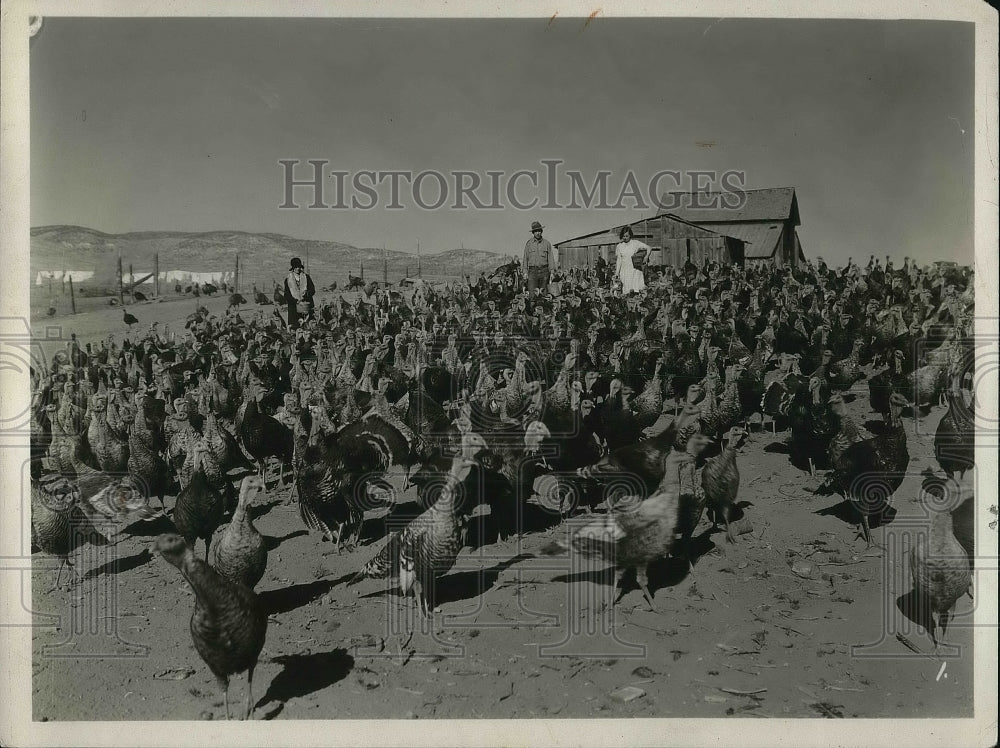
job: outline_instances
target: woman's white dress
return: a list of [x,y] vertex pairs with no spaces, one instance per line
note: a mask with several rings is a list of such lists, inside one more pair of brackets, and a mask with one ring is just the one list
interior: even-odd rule
[[646,249],[648,258],[649,247],[638,240],[632,239],[630,241],[619,243],[616,248],[616,257],[617,261],[615,275],[622,282],[622,293],[627,294],[633,291],[637,292],[644,290],[645,286],[643,273],[632,265],[632,258],[637,250]]

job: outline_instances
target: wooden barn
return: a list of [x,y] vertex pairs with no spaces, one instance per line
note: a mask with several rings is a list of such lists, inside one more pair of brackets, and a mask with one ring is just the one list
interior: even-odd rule
[[796,227],[800,225],[800,217],[794,188],[784,187],[725,193],[717,192],[690,193],[672,192],[661,196],[661,214],[680,218],[724,235],[742,239],[746,244],[745,261],[752,264],[770,263],[776,266],[796,266],[805,260]]
[[[635,238],[651,247],[651,256],[648,263],[652,266],[683,266],[688,259],[700,265],[706,257],[711,261],[744,265],[744,241],[709,228],[696,225],[675,216],[663,214],[629,224]],[[556,244],[560,268],[593,268],[599,256],[614,266],[615,260],[615,248],[619,242],[620,226],[567,240]]]

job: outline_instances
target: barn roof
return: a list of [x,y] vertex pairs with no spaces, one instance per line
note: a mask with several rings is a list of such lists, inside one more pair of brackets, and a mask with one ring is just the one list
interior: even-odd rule
[[[619,233],[622,227],[617,227],[609,230],[603,230],[564,240],[555,244],[556,248],[569,248],[589,246],[601,246],[611,244],[616,245],[620,242]],[[691,226],[707,234],[727,235],[737,238],[741,238],[737,235],[723,230],[718,224],[711,227],[700,226],[673,214],[660,214],[652,218],[664,217],[676,222]],[[641,225],[644,221],[653,219],[640,219],[629,224],[633,229],[633,234],[636,239],[643,240],[651,238],[649,234],[643,231]]]
[[751,259],[771,258],[776,250],[784,225],[780,223],[714,223],[711,228],[724,234],[741,239],[745,242],[745,259]]
[[[800,224],[798,209],[794,188],[785,187],[731,192],[667,192],[661,198],[661,215],[672,215],[700,226],[706,223],[729,223],[745,221],[792,221],[795,226]],[[726,207],[734,202],[741,202],[737,207]]]
[[610,244],[618,244],[620,241],[617,231],[609,231],[605,230],[582,236],[564,240],[555,244],[556,247],[567,247],[592,246]]

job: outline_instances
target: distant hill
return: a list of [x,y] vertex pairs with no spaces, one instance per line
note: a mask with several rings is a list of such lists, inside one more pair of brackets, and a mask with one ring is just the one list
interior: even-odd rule
[[[198,272],[232,271],[238,254],[241,268],[241,286],[248,289],[254,281],[262,289],[270,290],[272,282],[283,279],[292,257],[308,258],[311,275],[318,286],[325,286],[335,280],[341,285],[349,274],[358,275],[363,263],[365,279],[382,280],[384,255],[380,248],[361,248],[338,242],[304,240],[278,234],[219,231],[197,233],[160,231],[108,234],[80,226],[43,226],[31,228],[30,259],[32,284],[39,272],[67,270],[93,271],[95,275],[87,285],[114,286],[117,257],[121,251],[124,273],[131,264],[136,273],[153,271],[154,255],[159,255],[159,271],[178,270]],[[482,271],[489,271],[506,261],[506,256],[492,252],[472,249],[453,249],[420,256],[423,277],[457,278],[463,270],[474,277]],[[417,262],[415,254],[387,251],[389,281],[416,273]]]

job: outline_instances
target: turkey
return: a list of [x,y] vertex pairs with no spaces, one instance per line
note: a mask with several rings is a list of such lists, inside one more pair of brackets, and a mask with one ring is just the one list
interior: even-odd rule
[[678,521],[680,473],[683,466],[692,465],[695,455],[689,452],[673,451],[665,459],[663,480],[649,498],[634,497],[620,502],[608,514],[589,520],[573,532],[567,541],[555,541],[541,548],[542,555],[560,555],[568,551],[585,556],[615,563],[616,575],[614,606],[623,597],[625,590],[621,583],[624,574],[631,569],[635,569],[637,582],[650,609],[657,610],[648,586],[647,567],[651,562],[667,555],[672,548]]
[[864,377],[860,364],[860,351],[863,344],[862,340],[856,339],[853,344],[852,350],[848,357],[829,365],[829,379],[831,388],[835,391],[846,391],[851,389],[856,382]]
[[736,460],[736,452],[748,433],[743,429],[735,426],[722,437],[727,441],[720,455],[707,460],[702,472],[702,485],[705,495],[706,507],[710,511],[713,521],[713,527],[717,527],[720,519],[724,522],[727,542],[735,543],[735,537],[731,525],[731,519],[740,481],[740,476]]
[[[678,514],[676,531],[680,536],[677,555],[687,560],[693,570],[695,559],[692,546],[692,536],[700,521],[708,501],[708,496],[701,482],[697,482],[694,459],[683,463],[675,488],[678,494]],[[697,432],[687,440],[686,452],[696,457],[702,454],[711,440],[705,435]],[[666,474],[664,480],[673,480],[674,476]],[[721,498],[720,503],[725,501]]]
[[[127,469],[128,457],[128,436],[121,423],[110,415],[111,406],[109,397],[96,394],[92,399],[90,410],[92,411],[90,424],[87,433],[87,438],[102,471],[113,473],[122,473]],[[117,429],[111,425],[113,420]]]
[[161,509],[165,510],[164,496],[172,487],[172,479],[168,465],[161,455],[166,451],[166,445],[162,430],[157,419],[155,403],[163,403],[146,397],[135,417],[129,435],[129,451],[127,467],[129,474],[135,478],[144,489],[147,497],[158,496]]
[[258,596],[245,586],[228,580],[203,561],[197,558],[184,539],[176,534],[162,534],[157,538],[156,548],[166,561],[178,568],[195,593],[196,600],[190,623],[190,631],[196,650],[215,676],[223,692],[227,720],[231,717],[228,693],[230,676],[247,671],[247,690],[243,717],[249,720],[253,710],[252,683],[254,670],[265,641],[268,616]]
[[939,423],[934,440],[935,455],[943,471],[950,477],[954,477],[957,472],[961,478],[975,465],[975,419],[965,401],[956,381],[951,390],[947,393],[948,409]]
[[402,434],[379,416],[373,415],[325,438],[321,436],[319,419],[312,419],[310,436],[295,478],[301,518],[308,528],[322,532],[325,537],[331,538],[336,527],[338,552],[342,545],[347,527],[351,527],[353,544],[360,541],[365,509],[377,506],[374,496],[376,489],[391,490],[384,476],[391,466],[402,464],[408,453],[408,446]]
[[909,460],[905,433],[901,417],[902,410],[907,404],[906,398],[894,392],[890,398],[890,414],[884,432],[872,438],[852,443],[832,462],[834,469],[832,480],[861,518],[861,534],[870,548],[872,543],[868,516],[882,517],[888,507],[893,495],[905,476]]
[[632,404],[640,429],[646,429],[652,427],[660,418],[663,407],[663,395],[664,385],[661,377],[661,373],[664,362],[663,357],[661,356],[656,359],[653,373],[642,392],[635,399]]
[[212,567],[222,576],[232,582],[237,582],[252,590],[263,576],[267,563],[267,552],[263,538],[255,528],[249,515],[248,510],[255,498],[265,488],[259,476],[251,475],[242,480],[237,504],[231,520],[218,535],[213,543],[210,562]]
[[411,521],[402,531],[391,534],[383,547],[352,579],[352,583],[366,579],[398,578],[399,590],[405,595],[412,589],[419,612],[428,617],[434,605],[428,602],[428,595],[432,600],[435,580],[450,571],[462,546],[462,528],[456,513],[457,487],[464,481],[475,462],[462,456],[452,458],[452,463],[446,478],[446,483],[435,504]]
[[807,464],[811,476],[815,476],[815,466],[827,453],[830,441],[836,431],[837,426],[834,415],[823,393],[823,380],[811,375],[807,390],[800,390],[782,410],[790,425],[791,435],[788,447],[794,465]]
[[679,416],[661,433],[639,442],[621,447],[611,452],[594,464],[578,469],[577,473],[583,478],[603,482],[616,480],[619,475],[637,478],[644,485],[647,495],[662,482],[664,460],[672,450],[685,450],[688,439],[699,429],[700,407],[691,401],[696,400],[701,391],[700,385],[695,384],[688,387],[688,400]]
[[42,551],[61,560],[54,585],[49,591],[57,589],[61,580],[63,568],[69,565],[71,574],[75,580],[75,568],[69,557],[74,548],[74,530],[72,518],[80,498],[80,491],[70,480],[55,474],[43,475],[40,483],[31,485],[31,522],[32,540]]
[[261,411],[261,404],[265,395],[263,389],[258,385],[250,386],[245,410],[237,428],[239,438],[247,452],[257,463],[260,477],[264,480],[266,476],[265,460],[269,457],[277,457],[281,462],[279,481],[284,485],[284,468],[291,463],[293,452],[293,438],[290,430],[271,416]]
[[224,507],[222,495],[211,485],[206,477],[201,462],[207,450],[202,441],[197,441],[192,446],[189,458],[193,464],[190,480],[176,498],[173,515],[174,524],[192,550],[198,538],[205,540],[206,545],[205,556],[207,561],[213,535],[221,523],[224,515]]
[[928,510],[931,515],[930,533],[917,535],[910,556],[909,565],[914,587],[914,591],[923,604],[919,609],[928,611],[930,619],[929,634],[937,650],[940,643],[936,630],[940,629],[940,636],[945,636],[957,600],[969,589],[972,579],[969,556],[955,534],[952,513],[945,504],[943,498],[961,490],[957,482],[949,478],[950,489],[940,498],[928,492],[924,493],[929,502]]

